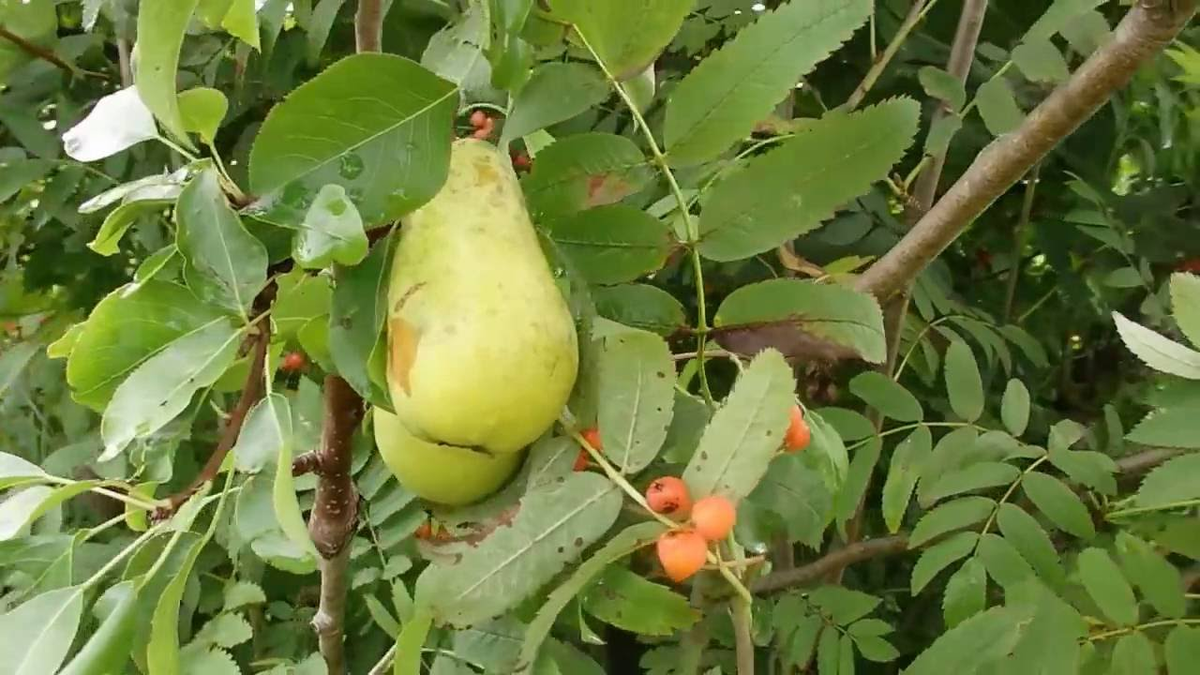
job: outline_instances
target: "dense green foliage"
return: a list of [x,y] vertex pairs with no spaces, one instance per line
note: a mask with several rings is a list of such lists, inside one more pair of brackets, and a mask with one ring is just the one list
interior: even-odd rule
[[[471,112],[488,114],[488,139],[512,154],[531,215],[580,334],[580,379],[560,422],[533,445],[516,477],[482,504],[434,508],[398,485],[376,451],[369,412],[350,438],[359,517],[348,547],[347,671],[404,673],[725,674],[780,673],[1030,674],[1195,672],[1200,654],[1200,60],[1192,28],[989,209],[916,279],[897,336],[883,328],[895,301],[854,291],[855,276],[898,242],[919,215],[912,188],[945,152],[944,189],[1101,45],[1129,7],[1107,0],[1025,0],[991,3],[966,86],[944,70],[962,3],[931,0],[910,34],[910,0],[456,0],[383,1],[382,53],[355,53],[355,2],[331,0],[0,0],[0,642],[0,673],[326,673],[311,622],[321,601],[320,544],[309,536],[317,475],[293,468],[330,428],[326,375],[342,377],[367,404],[390,409],[383,336],[390,265],[401,218],[431,199],[445,181],[452,139],[478,133]],[[652,544],[672,524],[645,511],[639,491],[659,475],[682,476],[695,498],[717,493],[737,502],[737,527],[702,572],[681,585],[665,581]],[[790,407],[803,404],[813,440],[801,453],[780,453]],[[229,457],[204,471],[218,445]],[[600,450],[581,441],[598,426]]]

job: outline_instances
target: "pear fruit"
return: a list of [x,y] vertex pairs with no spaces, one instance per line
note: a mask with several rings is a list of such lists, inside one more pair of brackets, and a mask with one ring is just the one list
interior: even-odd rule
[[412,434],[427,441],[500,453],[514,453],[538,438],[558,417],[572,390],[578,370],[577,338],[572,316],[541,249],[509,158],[487,142],[464,138],[453,144],[448,179],[432,201],[403,219],[400,237],[394,256],[388,296],[388,384],[396,415]]
[[425,500],[448,506],[459,506],[473,503],[495,492],[515,473],[522,460],[522,453],[491,453],[455,446],[427,442],[412,435],[396,416],[376,407],[373,414],[376,443],[384,462],[405,488]]

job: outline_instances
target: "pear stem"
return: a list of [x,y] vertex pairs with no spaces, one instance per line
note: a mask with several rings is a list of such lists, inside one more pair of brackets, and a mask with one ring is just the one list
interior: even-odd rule
[[701,257],[696,247],[699,237],[697,226],[689,210],[689,203],[669,166],[666,155],[658,145],[648,124],[625,89],[596,52],[586,37],[577,26],[571,26],[575,33],[601,69],[609,83],[628,108],[638,129],[644,138],[653,157],[653,161],[665,178],[676,201],[689,240],[685,243],[690,253],[696,291],[697,313],[697,325],[696,330],[698,371],[702,395],[709,406],[713,406],[713,398],[708,381],[705,364],[705,349],[707,341],[708,327],[707,311]]

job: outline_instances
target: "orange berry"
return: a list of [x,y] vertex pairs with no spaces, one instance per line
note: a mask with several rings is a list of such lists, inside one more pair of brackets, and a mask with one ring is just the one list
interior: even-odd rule
[[732,503],[725,497],[718,495],[712,495],[699,500],[692,506],[691,519],[697,533],[710,542],[721,541],[728,536],[736,521],[736,510]]
[[686,484],[679,478],[672,476],[665,476],[654,480],[648,487],[645,494],[648,505],[656,513],[682,518],[687,516],[692,510],[692,500]]
[[481,129],[489,122],[490,118],[482,109],[478,109],[473,111],[469,119],[471,125],[476,129]]
[[602,449],[602,444],[599,431],[593,427],[582,431],[581,435],[586,442],[594,449],[598,451]]
[[526,153],[516,153],[512,155],[512,163],[515,170],[520,171],[529,171],[531,168],[531,159]]
[[491,118],[487,118],[483,126],[477,127],[475,131],[472,133],[472,137],[478,140],[487,140],[492,135],[494,128],[494,122]]
[[431,523],[427,520],[420,524],[412,536],[419,540],[427,540],[431,539],[433,535]]
[[587,452],[581,449],[575,460],[573,467],[573,471],[577,472],[586,470],[589,464],[589,457]]
[[302,370],[307,364],[307,360],[304,354],[298,351],[292,351],[285,355],[280,368],[286,372],[296,372]]
[[703,537],[691,530],[674,530],[663,533],[657,540],[656,549],[659,560],[668,578],[677,583],[684,581],[701,569],[706,561],[707,545]]
[[785,448],[790,452],[795,452],[803,450],[809,445],[811,438],[811,432],[807,423],[805,422],[803,412],[799,405],[794,405],[791,410],[790,415],[790,424],[785,436]]

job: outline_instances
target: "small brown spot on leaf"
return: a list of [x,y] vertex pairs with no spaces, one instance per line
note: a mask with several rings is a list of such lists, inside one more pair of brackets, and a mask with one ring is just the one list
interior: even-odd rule
[[581,537],[577,537],[574,541],[574,545],[577,547],[582,547],[584,542],[582,538]]

